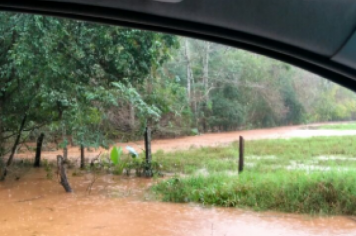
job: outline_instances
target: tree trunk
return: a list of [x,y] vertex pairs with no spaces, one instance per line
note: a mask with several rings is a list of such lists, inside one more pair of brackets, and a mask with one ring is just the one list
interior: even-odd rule
[[82,144],[80,147],[81,158],[80,156],[81,161],[80,168],[83,169],[85,168],[85,148]]
[[57,158],[58,174],[59,172],[60,178],[60,183],[64,188],[67,193],[71,193],[72,191],[72,189],[68,181],[66,171],[66,161],[62,156],[58,155]]
[[[197,105],[195,90],[195,83],[194,76],[192,70],[191,62],[191,58],[188,39],[185,39],[185,56],[186,62],[187,82],[187,95],[189,103],[189,104],[193,106],[194,120],[194,124],[196,128],[198,128]],[[192,97],[193,94],[193,99]]]
[[209,99],[208,89],[209,85],[209,66],[210,54],[209,56],[210,50],[210,44],[209,42],[205,42],[204,45],[204,50],[203,67],[203,77],[204,91],[205,101],[208,101]]
[[34,167],[40,167],[41,163],[41,156],[43,140],[45,135],[42,133],[41,133],[37,140],[36,154],[35,159]]
[[68,147],[67,149],[68,143],[66,135],[66,128],[64,124],[62,127],[62,140],[63,140],[62,142],[64,143],[63,152],[63,157],[64,161],[67,161],[68,157]]
[[17,147],[19,144],[22,133],[23,130],[26,122],[27,116],[26,114],[23,118],[20,128],[18,133],[14,144],[12,148],[11,153],[7,162],[1,178],[1,181],[5,180],[7,173],[7,169],[12,163]]
[[129,102],[129,123],[131,131],[133,131],[135,128],[135,108],[133,104],[131,103],[133,102]]
[[63,158],[66,162],[68,158],[68,149],[66,144],[65,147],[63,149]]
[[188,39],[185,39],[185,52],[186,64],[187,82],[187,95],[189,103],[191,99],[191,80],[192,73],[191,68],[190,55],[189,44]]
[[[0,100],[0,160],[1,162],[3,157],[5,153],[5,152],[4,141],[5,143],[3,132],[3,128],[1,120],[2,118],[2,103]],[[0,172],[1,174],[1,170],[0,168]]]
[[193,107],[194,117],[194,121],[195,129],[196,127],[199,131],[199,127],[198,106],[197,101],[196,90],[195,81],[193,76],[191,76],[192,81],[192,85],[193,101]]
[[209,62],[210,44],[209,42],[205,42],[204,45],[204,49],[203,68],[203,75],[204,95],[204,110],[203,124],[204,132],[207,132],[208,126],[207,128],[207,124],[206,117],[208,117],[209,110],[208,106],[209,102],[209,95],[208,91],[209,83]]
[[70,136],[69,141],[69,142],[72,147],[75,146],[72,136]]
[[[149,97],[152,95],[153,91],[154,81],[154,77],[157,76],[156,71],[156,70],[155,66],[152,66],[150,72],[150,74],[146,80],[147,81],[146,85],[146,92],[148,95],[149,101],[150,99]],[[153,124],[153,120],[151,116],[150,115],[146,117],[146,127],[151,127]]]
[[0,100],[0,175],[2,174],[5,168],[4,158],[5,152],[5,142],[4,138],[2,122],[1,123],[2,115],[2,103]]
[[151,177],[153,176],[152,169],[152,162],[151,145],[151,129],[148,127],[146,127],[145,136],[145,142],[146,160],[145,171],[144,173],[146,177]]

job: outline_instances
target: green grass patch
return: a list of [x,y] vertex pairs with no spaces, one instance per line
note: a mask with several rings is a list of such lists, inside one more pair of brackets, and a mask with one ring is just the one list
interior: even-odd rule
[[[334,166],[356,168],[356,140],[356,136],[341,136],[337,137],[323,137],[301,138],[260,140],[245,141],[245,162],[254,164],[246,166],[247,170],[256,171],[264,171],[280,169],[284,169],[293,163],[309,165]],[[176,173],[191,174],[200,169],[207,169],[209,172],[214,171],[236,171],[238,159],[238,143],[236,142],[228,146],[218,147],[207,147],[171,152],[158,151],[153,155],[153,159],[162,165],[162,170],[166,172]],[[317,159],[320,156],[334,156],[347,157],[351,160],[329,160],[325,161]]]
[[318,214],[337,214],[356,215],[356,189],[354,185],[356,181],[356,171],[340,172],[338,171],[309,173],[301,171],[281,171],[283,170],[272,173],[244,173],[240,176],[215,173],[205,176],[200,175],[181,178],[176,177],[159,183],[152,188],[162,200],[173,202],[196,202],[208,205],[232,207],[248,207],[257,210],[276,210],[286,212]]
[[[343,214],[356,215],[356,189],[354,185],[356,181],[356,136],[323,137],[280,139],[245,141],[245,168],[243,174],[237,177],[238,159],[238,142],[222,147],[207,147],[167,153],[160,151],[154,154],[154,160],[162,164],[163,171],[176,173],[178,177],[165,181],[152,188],[164,201],[183,202],[197,202],[210,205],[247,207],[259,210],[275,210],[289,212],[319,214]],[[179,177],[183,173],[185,177]]]
[[337,130],[356,130],[356,123],[347,123],[343,124],[334,124],[318,126],[317,128],[320,129]]

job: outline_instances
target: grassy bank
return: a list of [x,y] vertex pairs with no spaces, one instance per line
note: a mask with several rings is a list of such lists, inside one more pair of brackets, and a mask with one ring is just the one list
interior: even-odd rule
[[238,144],[234,143],[225,147],[214,147],[193,149],[171,153],[158,152],[153,156],[162,166],[164,170],[177,173],[177,177],[164,181],[153,187],[154,192],[164,201],[181,202],[197,202],[210,205],[247,207],[259,210],[273,210],[302,213],[343,214],[356,215],[356,189],[354,185],[356,181],[356,137],[352,136],[345,137],[317,137],[304,139],[300,138],[288,139],[246,141],[245,172],[238,177],[237,172]]
[[335,172],[321,173],[323,172],[308,173],[301,171],[279,171],[272,173],[257,173],[247,172],[239,176],[235,176],[219,173],[215,173],[204,176],[200,175],[183,178],[173,178],[158,184],[153,189],[164,201],[179,202],[197,202],[210,205],[233,207],[248,207],[257,210],[276,210],[286,212],[320,214],[341,214],[356,215],[356,190],[354,186],[356,179],[356,171],[343,173],[339,172]]

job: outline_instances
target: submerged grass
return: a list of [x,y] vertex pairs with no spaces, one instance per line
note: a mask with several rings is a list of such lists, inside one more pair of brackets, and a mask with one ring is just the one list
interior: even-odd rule
[[246,141],[245,146],[245,169],[242,175],[237,175],[238,143],[223,147],[208,147],[170,153],[158,152],[153,156],[162,166],[164,171],[177,173],[176,177],[164,181],[153,187],[154,192],[165,201],[182,202],[197,202],[210,205],[247,207],[259,210],[275,210],[289,212],[319,214],[341,214],[356,215],[356,189],[354,185],[356,181],[356,136],[348,136],[344,137],[321,137],[266,140]]

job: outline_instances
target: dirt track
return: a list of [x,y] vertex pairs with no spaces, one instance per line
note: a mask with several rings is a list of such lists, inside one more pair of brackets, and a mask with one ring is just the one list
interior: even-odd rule
[[[296,137],[326,136],[349,135],[356,135],[356,130],[342,130],[344,131],[305,129],[308,127],[319,125],[317,124],[313,125],[303,126],[290,126],[274,128],[243,131],[239,131],[219,133],[212,133],[195,136],[182,137],[173,139],[153,140],[152,147],[153,152],[160,150],[169,151],[189,149],[189,148],[194,147],[213,146],[226,145],[239,139],[239,136],[243,136],[246,140],[261,139],[287,138]],[[144,141],[136,141],[138,142],[118,143],[116,145],[125,149],[126,146],[132,146],[140,153],[144,148]],[[46,159],[55,159],[58,154],[62,154],[61,150],[57,151],[43,152],[42,157]],[[69,154],[69,158],[79,158],[80,154],[78,147],[70,147],[68,152]],[[101,149],[90,152],[86,151],[86,158],[93,158],[100,153],[103,153],[107,150]],[[28,153],[20,153],[15,156],[18,158],[34,158],[34,153],[26,152]]]

